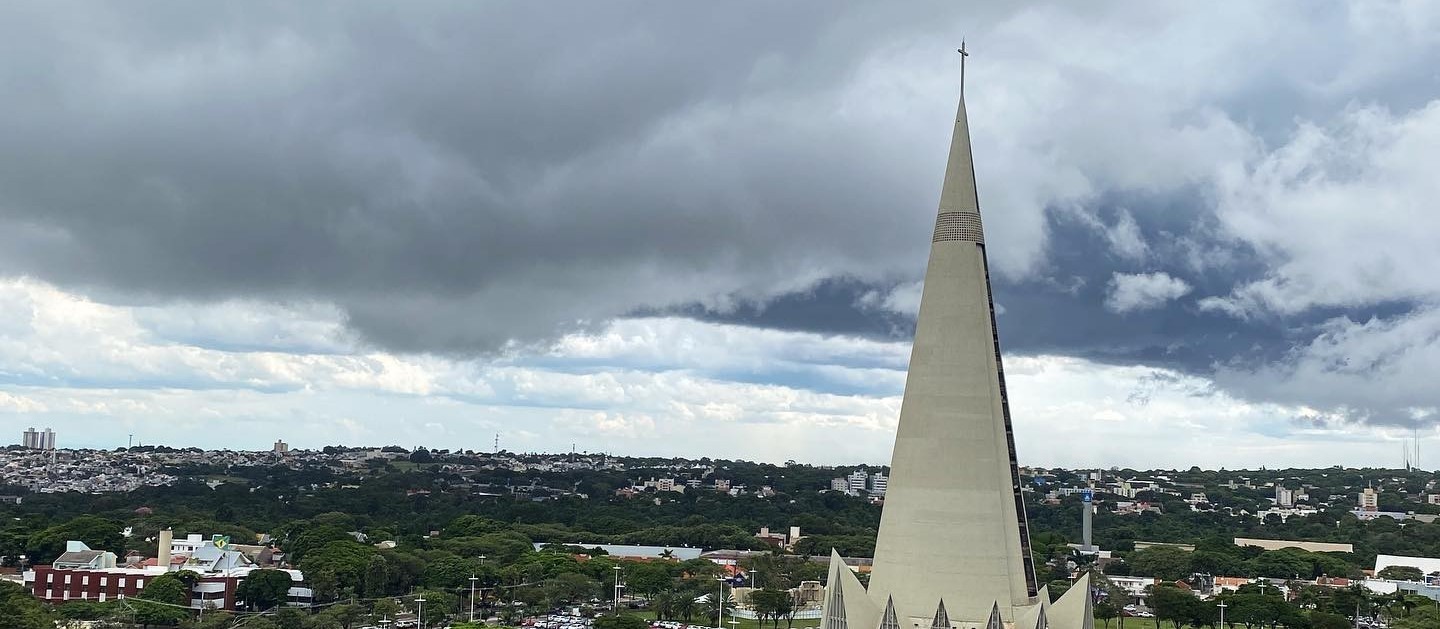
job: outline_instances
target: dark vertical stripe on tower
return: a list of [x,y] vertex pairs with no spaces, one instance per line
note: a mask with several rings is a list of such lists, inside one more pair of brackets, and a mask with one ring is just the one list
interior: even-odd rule
[[977,243],[984,273],[986,286],[987,304],[992,330],[992,340],[1002,406],[1002,413],[1008,452],[1014,499],[1024,568],[1028,593],[1032,598],[1038,594],[1034,565],[1028,530],[1028,524],[1019,472],[1004,372],[993,301],[993,296],[988,268],[988,257],[983,243]]

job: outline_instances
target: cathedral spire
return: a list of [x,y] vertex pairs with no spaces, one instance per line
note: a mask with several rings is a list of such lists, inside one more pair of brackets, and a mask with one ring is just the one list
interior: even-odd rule
[[961,91],[953,129],[947,169],[945,173],[939,208],[939,213],[954,212],[976,213],[978,221],[979,206],[971,147],[971,141],[964,95],[963,63],[968,54],[962,46],[962,68]]
[[[1034,569],[990,283],[964,92],[962,87],[924,283],[868,590],[833,552],[822,629],[976,628],[995,629],[1094,629],[1088,578],[1083,578],[1051,607],[1047,589],[1038,585]],[[967,52],[962,44],[962,69]]]
[[876,607],[892,595],[896,609],[920,623],[933,620],[920,614],[933,610],[943,597],[950,619],[975,624],[987,622],[996,603],[1004,621],[1011,622],[1038,600],[996,329],[964,94],[958,104],[924,285],[871,578],[869,594]]

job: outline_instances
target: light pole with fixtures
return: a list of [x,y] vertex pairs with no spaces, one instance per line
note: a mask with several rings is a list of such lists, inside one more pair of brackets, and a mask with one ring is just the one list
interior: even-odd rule
[[472,573],[472,577],[469,578],[470,584],[469,620],[472,624],[474,622],[475,612],[475,598],[476,584],[479,578]]
[[726,578],[722,576],[717,576],[716,579],[719,585],[719,589],[717,603],[717,620],[716,629],[723,629],[724,593],[724,585],[726,581]]
[[613,595],[612,614],[618,615],[618,607],[620,595],[620,580],[623,569],[621,566],[617,565],[612,567],[615,577]]

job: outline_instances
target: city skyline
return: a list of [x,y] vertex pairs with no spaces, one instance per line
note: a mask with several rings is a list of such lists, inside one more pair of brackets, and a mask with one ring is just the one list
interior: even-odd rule
[[181,447],[395,445],[488,450],[496,432],[508,450],[604,452],[820,463],[887,461],[898,414],[932,213],[958,71],[954,50],[963,35],[972,54],[967,89],[975,151],[1016,440],[1022,464],[1131,468],[1397,466],[1411,438],[1421,459],[1437,444],[1440,394],[1427,380],[1440,358],[1440,280],[1433,278],[1436,180],[1427,173],[1440,139],[1440,85],[1428,69],[1440,59],[1440,8],[1396,3],[1351,3],[1331,11],[1300,3],[1192,7],[917,4],[893,7],[822,3],[755,7],[749,16],[705,7],[536,9],[442,4],[398,13],[348,5],[287,10],[239,4],[218,23],[206,7],[168,6],[145,19],[107,7],[62,6],[0,7],[0,39],[16,63],[0,72],[0,93],[14,113],[0,121],[0,220],[0,424],[53,427],[68,447],[119,448],[128,440]]

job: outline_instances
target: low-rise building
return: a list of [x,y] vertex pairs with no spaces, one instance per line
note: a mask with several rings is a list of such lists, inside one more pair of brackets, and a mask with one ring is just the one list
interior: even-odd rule
[[[23,574],[22,583],[37,598],[53,604],[80,601],[102,602],[135,596],[153,579],[168,573],[182,570],[196,573],[199,577],[192,589],[191,608],[236,609],[235,594],[241,580],[260,567],[240,550],[230,548],[225,538],[216,536],[198,546],[190,544],[192,538],[171,541],[168,531],[163,531],[159,543],[159,558],[133,562],[127,555],[127,566],[117,567],[114,553],[91,550],[83,542],[73,541],[67,543],[67,551],[49,565],[37,565]],[[303,574],[297,570],[283,570],[291,576],[293,584],[288,593],[288,604],[302,606],[311,604],[313,592],[305,586]],[[177,546],[187,552],[173,552]]]
[[1253,546],[1268,550],[1277,550],[1285,548],[1294,548],[1312,552],[1333,552],[1354,553],[1354,544],[1344,543],[1314,542],[1308,541],[1247,538],[1234,538],[1234,544],[1241,547]]

